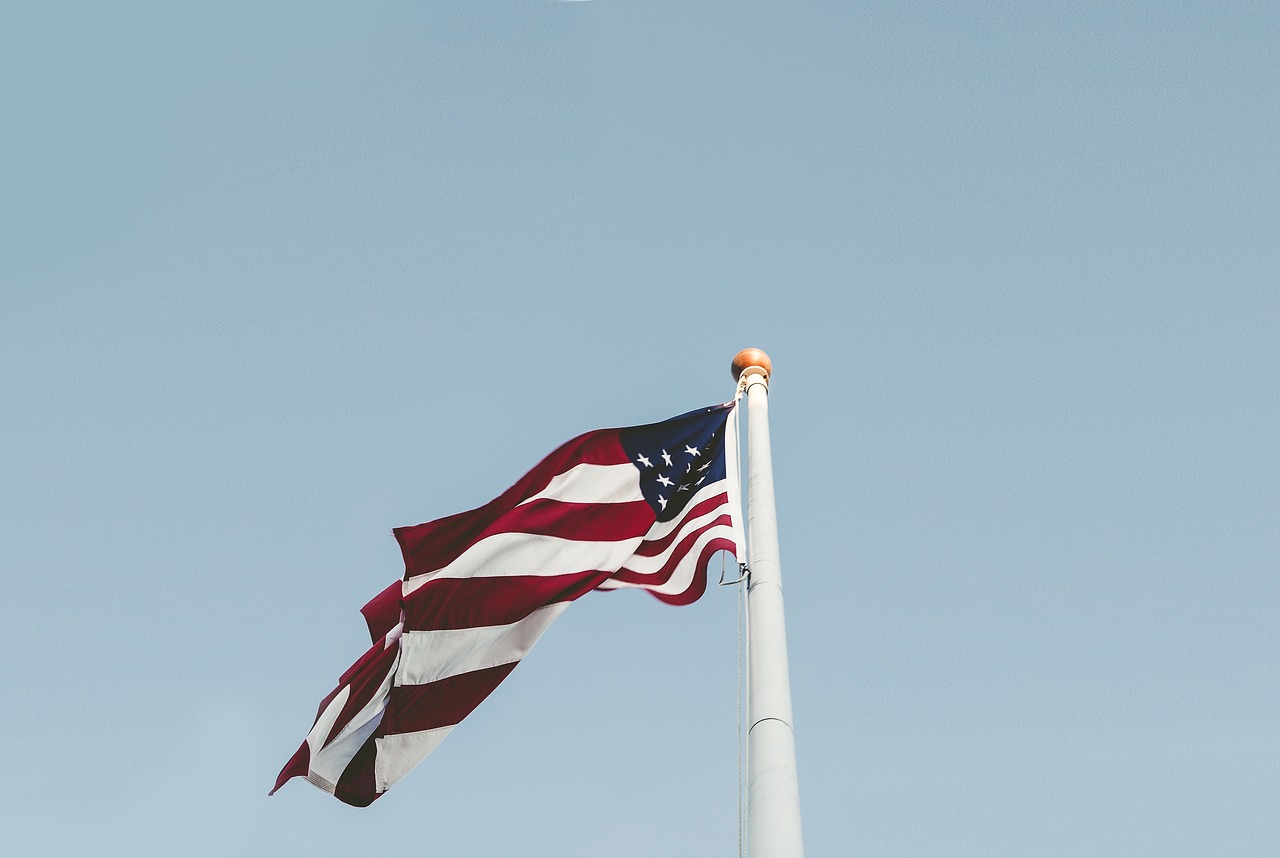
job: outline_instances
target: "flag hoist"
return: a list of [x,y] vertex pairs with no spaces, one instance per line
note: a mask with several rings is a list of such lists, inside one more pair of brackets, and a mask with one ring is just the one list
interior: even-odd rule
[[731,368],[746,396],[748,419],[748,561],[747,600],[748,634],[747,845],[750,858],[800,858],[803,854],[794,735],[768,419],[768,387],[773,365],[767,355],[758,349],[745,349],[735,356]]

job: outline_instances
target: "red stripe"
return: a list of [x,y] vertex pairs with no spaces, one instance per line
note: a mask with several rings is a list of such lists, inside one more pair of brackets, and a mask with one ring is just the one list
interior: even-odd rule
[[402,581],[396,581],[367,603],[361,610],[369,629],[372,641],[376,643],[383,639],[400,620],[400,600],[402,593]]
[[577,503],[546,499],[539,499],[519,506],[503,516],[482,534],[481,538],[497,533],[507,532],[542,535],[578,541],[612,542],[643,536],[654,523],[655,515],[645,500],[617,503]]
[[429,580],[404,600],[405,628],[412,631],[468,628],[510,624],[525,618],[535,610],[550,604],[574,600],[593,589],[609,577],[607,572],[589,571],[570,575],[550,576],[511,576],[494,578],[442,579]]
[[579,436],[554,451],[499,497],[479,508],[414,526],[396,528],[393,532],[402,549],[406,566],[405,578],[411,577],[440,568],[455,559],[479,538],[500,518],[525,499],[544,489],[555,476],[572,466],[583,463],[604,465],[619,464],[629,461],[619,439],[618,430],[600,430]]
[[281,771],[274,786],[268,795],[272,795],[291,778],[300,776],[305,777],[309,772],[309,759],[310,751],[308,743],[304,740],[301,746]]
[[479,705],[514,669],[517,662],[451,676],[423,685],[397,686],[392,688],[380,728],[385,735],[414,732],[455,725]]

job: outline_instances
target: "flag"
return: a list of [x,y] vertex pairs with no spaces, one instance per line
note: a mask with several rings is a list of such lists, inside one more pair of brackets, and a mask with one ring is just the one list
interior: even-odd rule
[[548,626],[573,601],[592,590],[641,589],[670,604],[688,604],[704,593],[707,564],[715,552],[739,550],[736,445],[733,402],[643,426],[588,432],[562,445],[498,498],[477,509],[394,531],[405,561],[405,575],[362,608],[373,643],[321,703],[311,732],[280,774],[273,791],[298,775],[350,805],[367,806],[410,771],[513,670]]

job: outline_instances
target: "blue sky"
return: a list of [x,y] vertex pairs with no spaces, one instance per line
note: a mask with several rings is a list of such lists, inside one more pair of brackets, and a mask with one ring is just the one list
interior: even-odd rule
[[359,606],[402,572],[390,530],[484,503],[562,440],[593,427],[649,422],[730,397],[729,358],[748,344],[767,349],[776,365],[771,412],[806,845],[813,856],[1272,856],[1280,850],[1278,569],[1280,236],[1280,16],[1272,4],[748,3],[595,2],[226,4],[193,11],[158,3],[47,4],[8,11],[0,46],[4,314],[0,314],[0,561],[8,593],[0,608],[5,695],[0,820],[19,852],[287,856],[394,850],[446,855],[732,855],[736,849],[736,603],[728,588],[680,610],[631,593],[594,594],[573,605],[508,681],[422,766],[373,807],[356,811],[299,782],[265,796],[337,676],[364,648]]

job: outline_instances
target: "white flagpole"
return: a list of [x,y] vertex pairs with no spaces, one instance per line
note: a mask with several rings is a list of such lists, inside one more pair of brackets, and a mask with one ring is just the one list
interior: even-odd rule
[[803,851],[794,737],[768,421],[768,385],[773,365],[765,353],[757,349],[744,349],[731,363],[734,375],[745,388],[748,416],[748,637],[749,685],[748,689],[747,848],[749,858],[802,858]]

